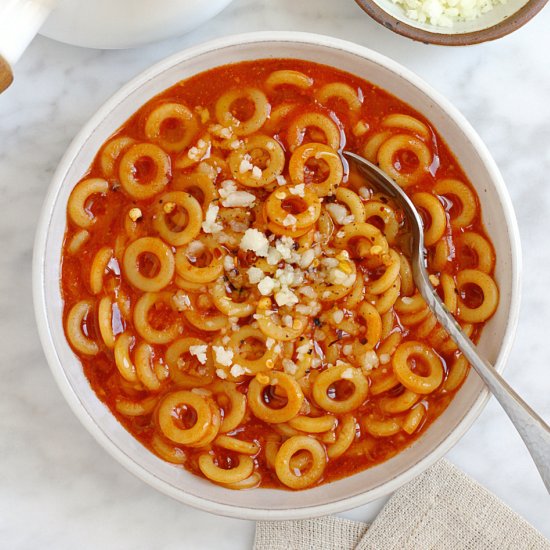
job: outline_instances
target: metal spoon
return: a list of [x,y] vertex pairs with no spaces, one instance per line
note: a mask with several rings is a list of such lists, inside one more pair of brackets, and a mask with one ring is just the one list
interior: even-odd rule
[[376,166],[357,154],[345,151],[343,156],[356,164],[361,174],[370,182],[390,196],[399,205],[409,223],[412,236],[411,262],[414,281],[418,290],[437,319],[496,398],[511,420],[525,443],[539,471],[548,492],[550,492],[550,428],[538,414],[530,408],[489,363],[479,356],[474,345],[448,310],[430,283],[426,265],[422,219],[412,202],[399,185]]

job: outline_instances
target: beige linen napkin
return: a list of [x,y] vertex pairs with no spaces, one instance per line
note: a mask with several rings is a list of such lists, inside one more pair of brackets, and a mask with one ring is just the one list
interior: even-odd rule
[[550,550],[550,542],[528,523],[488,491],[447,461],[443,459],[395,493],[371,525],[364,523],[333,517],[297,521],[257,522],[254,550],[424,550],[428,549],[449,550]]

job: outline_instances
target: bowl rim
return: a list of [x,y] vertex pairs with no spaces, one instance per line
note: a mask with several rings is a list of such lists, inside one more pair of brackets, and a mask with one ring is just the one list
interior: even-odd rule
[[521,250],[518,227],[510,196],[494,160],[475,130],[451,103],[416,75],[396,62],[374,51],[351,42],[324,35],[289,31],[264,31],[227,36],[187,48],[158,62],[141,73],[121,88],[97,110],[72,141],[53,176],[44,201],[36,232],[33,254],[33,302],[39,336],[51,371],[63,395],[74,413],[100,445],[125,468],[146,483],[172,498],[196,508],[216,514],[243,519],[260,520],[302,519],[337,513],[359,506],[388,495],[424,471],[447,453],[466,432],[484,408],[490,395],[484,387],[471,408],[466,411],[454,430],[447,435],[439,445],[404,472],[366,492],[329,503],[299,508],[272,509],[247,507],[221,504],[207,498],[195,496],[173,486],[139,465],[113,442],[86,410],[69,381],[57,353],[49,324],[44,281],[46,275],[45,254],[53,210],[66,173],[81,147],[100,121],[104,119],[115,106],[142,85],[174,65],[217,50],[240,45],[273,42],[302,44],[337,49],[375,63],[405,79],[442,108],[464,133],[476,151],[494,183],[497,197],[502,206],[509,238],[511,267],[512,271],[510,309],[496,368],[502,372],[512,347],[519,316],[521,265]]
[[477,44],[501,38],[519,29],[539,13],[549,0],[530,0],[510,16],[489,27],[480,30],[463,33],[439,33],[419,28],[398,19],[385,10],[374,0],[354,0],[372,19],[393,32],[422,43],[449,46],[464,46]]

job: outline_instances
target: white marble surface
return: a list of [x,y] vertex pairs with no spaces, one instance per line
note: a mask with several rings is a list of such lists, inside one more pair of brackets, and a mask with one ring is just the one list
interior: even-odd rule
[[[38,341],[31,302],[31,256],[35,224],[49,180],[59,160],[75,133],[97,108],[125,82],[152,63],[191,44],[230,33],[269,29],[314,31],[349,39],[387,54],[418,73],[457,105],[481,134],[500,166],[516,206],[524,247],[524,296],[518,336],[506,377],[546,419],[550,419],[550,365],[547,346],[550,297],[548,291],[550,216],[550,61],[550,7],[522,30],[497,42],[468,48],[450,49],[420,45],[393,34],[368,19],[351,0],[237,0],[217,18],[187,36],[132,51],[92,51],[67,46],[42,38],[36,39],[17,66],[15,85],[0,97],[0,194],[2,205],[0,220],[0,376],[0,548],[13,549],[115,549],[250,548],[253,536],[254,523],[212,516],[179,504],[158,493],[126,472],[92,440],[69,410],[51,376]],[[550,500],[518,435],[493,399],[472,429],[447,457],[501,498],[550,538]],[[373,509],[357,509],[345,515],[357,519],[369,519]]]

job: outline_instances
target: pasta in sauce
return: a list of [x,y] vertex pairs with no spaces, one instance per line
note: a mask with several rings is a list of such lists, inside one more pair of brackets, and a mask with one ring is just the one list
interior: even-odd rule
[[62,264],[65,333],[98,397],[136,438],[160,457],[231,489],[266,487],[302,489],[346,476],[381,462],[409,446],[447,406],[468,374],[468,365],[415,289],[406,252],[407,234],[401,213],[387,196],[375,190],[346,164],[341,152],[345,147],[376,163],[405,189],[423,216],[431,279],[448,307],[474,341],[498,306],[498,290],[493,277],[495,254],[482,225],[478,198],[448,148],[426,120],[401,101],[362,79],[329,67],[298,60],[277,59],[245,62],[213,69],[176,84],[141,107],[99,151],[92,165],[70,194]]

